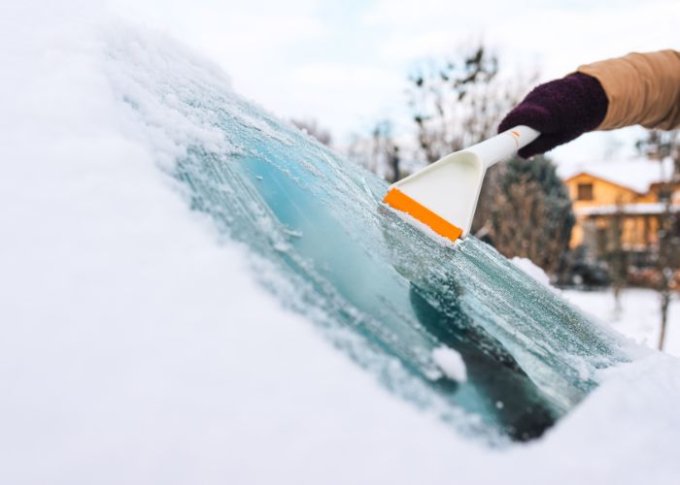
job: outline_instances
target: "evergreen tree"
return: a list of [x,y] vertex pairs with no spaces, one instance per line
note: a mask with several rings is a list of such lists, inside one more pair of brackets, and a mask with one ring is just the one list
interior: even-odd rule
[[494,191],[492,203],[487,205],[488,211],[477,216],[489,218],[479,225],[485,226],[488,239],[501,253],[509,257],[516,256],[528,258],[552,275],[556,275],[561,268],[562,257],[568,248],[571,232],[575,222],[571,201],[566,186],[557,174],[555,165],[546,157],[536,157],[531,160],[516,158],[500,166],[495,177],[498,185]]

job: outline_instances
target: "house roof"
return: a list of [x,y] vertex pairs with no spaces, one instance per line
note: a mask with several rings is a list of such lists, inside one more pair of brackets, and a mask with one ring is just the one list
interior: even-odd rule
[[617,214],[618,213],[626,215],[656,215],[663,214],[669,208],[671,212],[676,213],[680,212],[680,205],[674,204],[667,208],[665,203],[659,202],[657,203],[640,203],[617,205],[609,205],[585,207],[575,209],[575,213],[580,216],[600,216]]
[[634,158],[636,159],[613,160],[594,162],[564,163],[558,167],[558,173],[565,181],[579,174],[584,173],[600,178],[642,194],[649,192],[651,185],[655,183],[670,181],[673,169],[673,162],[669,157],[662,162],[650,160],[645,158]]

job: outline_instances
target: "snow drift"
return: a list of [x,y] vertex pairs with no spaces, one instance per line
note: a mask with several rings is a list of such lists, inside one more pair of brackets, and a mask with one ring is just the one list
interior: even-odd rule
[[[674,413],[680,398],[678,361],[653,354],[631,364],[638,351],[605,329],[593,324],[486,246],[472,239],[454,249],[434,242],[378,206],[385,185],[234,94],[221,71],[171,40],[84,12],[73,20],[57,9],[16,6],[1,19],[4,34],[13,39],[3,47],[3,176],[0,180],[2,330],[0,476],[5,483],[166,482],[295,483],[446,483],[452,479],[522,483],[559,477],[568,482],[588,478],[671,480],[675,467],[671,452],[680,421]],[[465,363],[466,382],[447,381],[431,355],[442,344],[457,350]],[[582,400],[547,436],[530,444],[493,451],[470,437],[496,443],[539,435]],[[609,453],[595,459],[593,449]],[[22,31],[30,17],[33,30]]]

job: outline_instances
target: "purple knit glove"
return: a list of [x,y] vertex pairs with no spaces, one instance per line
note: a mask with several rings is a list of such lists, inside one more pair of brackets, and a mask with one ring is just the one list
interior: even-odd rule
[[559,145],[566,143],[595,128],[601,123],[607,113],[608,103],[606,95],[599,81],[594,77],[581,73],[576,73],[538,86],[529,93],[524,100],[511,111],[500,123],[498,131],[501,132],[518,125],[526,125],[542,133],[537,139],[518,152],[521,157],[526,158],[546,152]]

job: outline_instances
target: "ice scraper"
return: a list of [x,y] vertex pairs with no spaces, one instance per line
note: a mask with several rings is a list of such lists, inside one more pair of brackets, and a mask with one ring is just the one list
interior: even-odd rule
[[468,234],[474,215],[485,174],[488,168],[498,162],[508,159],[520,149],[536,139],[541,133],[526,126],[517,126],[484,141],[463,150],[452,153],[419,171],[391,185],[383,201],[392,208],[406,213],[431,229],[439,235],[454,241]]

